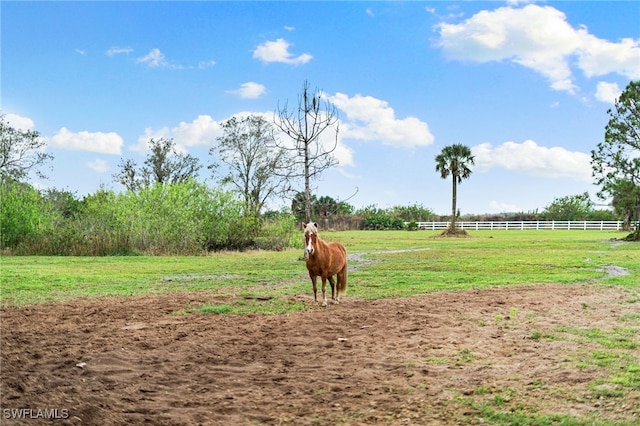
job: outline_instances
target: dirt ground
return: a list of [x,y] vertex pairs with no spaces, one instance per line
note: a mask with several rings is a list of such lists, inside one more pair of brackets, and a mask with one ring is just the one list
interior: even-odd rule
[[640,416],[640,391],[626,388],[623,396],[604,398],[594,395],[594,382],[611,374],[606,368],[598,368],[588,363],[582,368],[575,367],[600,349],[597,342],[566,333],[559,339],[543,338],[573,328],[610,330],[621,326],[620,317],[640,313],[640,302],[620,288],[591,285],[546,285],[477,291],[443,292],[410,297],[370,301],[346,297],[342,304],[322,309],[315,306],[311,293],[294,297],[310,305],[310,310],[291,314],[234,316],[207,314],[175,315],[175,311],[212,301],[210,292],[177,293],[139,297],[109,298],[1,309],[1,375],[0,424],[14,424],[17,409],[26,418],[15,424],[52,424],[42,416],[57,417],[53,424],[113,425],[147,424],[180,425],[203,424],[226,425],[261,424],[393,424],[485,424],[481,405],[505,412],[521,409],[536,414],[563,414],[633,424]]

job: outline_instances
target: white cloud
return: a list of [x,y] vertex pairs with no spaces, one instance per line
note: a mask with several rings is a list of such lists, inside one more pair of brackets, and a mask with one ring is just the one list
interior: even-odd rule
[[639,78],[640,74],[640,40],[624,39],[617,43],[597,38],[589,33],[586,27],[574,28],[568,23],[564,13],[550,6],[541,6],[530,4],[522,8],[501,7],[492,11],[485,10],[458,24],[441,23],[436,27],[439,32],[440,38],[437,43],[449,58],[456,60],[467,60],[481,63],[495,61],[510,61],[531,69],[545,76],[554,90],[565,91],[572,93],[576,91],[571,65],[575,62],[580,70],[588,77],[615,73],[631,78]]
[[181,122],[174,128],[165,127],[155,130],[151,128],[146,128],[143,135],[138,138],[138,144],[130,147],[131,150],[141,153],[148,151],[148,143],[150,139],[157,140],[161,138],[169,139],[173,139],[175,143],[176,151],[180,153],[187,153],[187,147],[200,146],[212,146],[215,142],[216,138],[222,135],[221,123],[215,120],[210,115],[200,115],[191,122]]
[[165,56],[158,48],[154,48],[146,55],[137,59],[137,63],[143,63],[147,65],[152,68],[162,68],[166,67],[174,69],[180,69],[184,68],[180,65],[172,64],[167,61]]
[[88,167],[98,173],[105,173],[110,169],[107,162],[105,160],[99,159],[95,159],[95,160],[85,163]]
[[598,82],[595,97],[597,100],[606,103],[615,104],[616,100],[622,92],[617,83]]
[[102,132],[91,132],[85,131],[77,132],[72,132],[63,126],[53,137],[48,138],[49,145],[62,149],[71,150],[77,150],[95,152],[107,154],[121,154],[121,148],[124,142],[122,138],[117,133],[113,132],[106,133]]
[[216,65],[216,61],[214,60],[210,60],[208,61],[200,61],[198,65],[198,69],[202,69],[201,70],[205,69],[210,68]]
[[5,120],[9,125],[17,130],[27,131],[29,130],[33,130],[35,125],[34,121],[30,118],[10,113],[5,114]]
[[387,102],[370,96],[357,95],[353,97],[340,93],[328,98],[338,108],[346,114],[346,118],[341,119],[340,132],[344,139],[355,139],[367,141],[378,141],[384,144],[396,146],[409,147],[431,145],[434,141],[434,137],[431,133],[427,124],[415,117],[409,117],[401,119],[396,118],[394,109],[389,106]]
[[578,53],[579,57],[579,66],[583,71],[587,77],[601,76],[611,73],[616,73],[634,80],[640,78],[640,39],[625,38],[616,43],[601,39],[587,33],[586,30],[580,32],[581,36],[582,46]]
[[200,115],[190,123],[184,122],[180,122],[178,127],[172,129],[172,134],[176,144],[186,146],[208,146],[213,145],[217,137],[222,135],[222,131],[220,123],[208,115]]
[[294,65],[298,65],[307,63],[314,57],[306,52],[298,56],[293,56],[293,54],[288,51],[291,44],[282,38],[280,38],[274,41],[267,41],[256,48],[253,52],[253,57],[265,63],[278,62]]
[[76,54],[77,53],[82,56],[86,56],[86,51],[82,49],[77,48],[73,50],[75,50]]
[[133,49],[129,47],[112,47],[106,51],[106,55],[112,57],[116,55],[123,54],[128,54],[133,52]]
[[253,82],[246,82],[241,85],[239,89],[230,92],[238,95],[244,99],[256,99],[266,93],[266,87],[261,84]]
[[479,171],[486,171],[492,168],[501,168],[529,175],[556,178],[571,178],[582,181],[592,182],[591,174],[590,155],[582,152],[570,151],[561,147],[544,147],[531,140],[527,140],[521,144],[510,141],[494,148],[490,143],[483,143],[472,148],[472,152],[475,157],[475,168]]
[[153,68],[167,66],[168,64],[163,53],[158,49],[154,47],[147,55],[143,57],[138,58],[137,62],[144,63]]

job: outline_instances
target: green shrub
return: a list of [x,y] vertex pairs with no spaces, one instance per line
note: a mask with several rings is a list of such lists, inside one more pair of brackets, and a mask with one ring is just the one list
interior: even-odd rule
[[271,250],[280,251],[290,247],[296,247],[296,238],[299,234],[296,230],[296,217],[291,214],[281,214],[267,219],[263,219],[259,237],[256,240],[256,248],[266,250]]
[[79,201],[68,193],[58,191],[48,192],[49,199],[29,185],[5,181],[0,189],[3,203],[0,218],[2,248],[16,254],[79,255],[179,254],[188,255],[199,254],[206,250],[241,250],[254,247],[280,250],[292,245],[295,232],[295,222],[292,216],[286,215],[262,223],[258,218],[246,214],[243,203],[231,192],[209,187],[195,181],[169,185],[157,185],[139,190],[117,193],[103,188]]
[[15,249],[21,245],[37,239],[41,236],[54,231],[58,217],[52,205],[34,188],[30,185],[4,177],[0,183],[0,198],[2,205],[0,212],[0,249]]

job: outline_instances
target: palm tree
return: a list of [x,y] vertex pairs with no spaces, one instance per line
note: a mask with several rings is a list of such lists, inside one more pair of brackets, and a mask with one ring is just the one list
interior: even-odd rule
[[462,182],[463,179],[468,179],[472,172],[469,166],[474,164],[474,158],[469,147],[461,144],[454,144],[443,148],[440,154],[436,156],[436,171],[440,173],[442,178],[445,179],[451,174],[453,179],[452,200],[452,214],[451,218],[450,231],[455,232],[457,192],[457,184]]

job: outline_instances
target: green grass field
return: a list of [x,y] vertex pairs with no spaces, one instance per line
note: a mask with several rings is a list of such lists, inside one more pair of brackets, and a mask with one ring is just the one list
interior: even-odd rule
[[[605,231],[476,231],[468,238],[434,238],[439,233],[428,231],[351,231],[321,233],[322,239],[343,242],[352,257],[348,295],[352,297],[373,298],[395,297],[437,291],[526,284],[599,282],[627,286],[640,286],[640,248],[639,244],[611,241],[624,234]],[[162,257],[144,256],[122,257],[39,257],[3,256],[0,260],[1,275],[0,298],[2,305],[20,305],[47,302],[63,302],[79,297],[123,296],[187,290],[212,290],[223,294],[242,294],[245,300],[268,295],[274,298],[268,304],[260,303],[256,309],[276,312],[302,308],[296,304],[278,304],[279,297],[312,292],[302,257],[302,240],[299,249],[276,252],[259,251],[218,253],[199,256]],[[253,311],[244,301],[242,306],[219,309],[220,313],[240,313]],[[612,265],[626,271],[626,275],[613,277],[607,272]],[[216,307],[208,307],[213,313]]]

